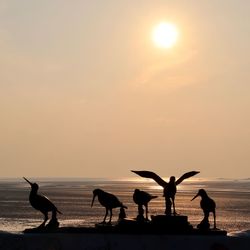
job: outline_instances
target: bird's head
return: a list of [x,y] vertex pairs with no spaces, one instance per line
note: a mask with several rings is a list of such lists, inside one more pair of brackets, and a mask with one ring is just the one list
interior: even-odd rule
[[171,176],[169,182],[171,183],[175,183],[175,176]]
[[192,201],[199,196],[203,197],[207,195],[205,190],[203,189],[199,189],[198,193],[193,197],[191,201]]
[[27,181],[30,185],[32,190],[33,191],[37,192],[39,188],[38,184],[37,183],[33,183],[29,181],[29,180],[24,177],[22,178]]
[[139,189],[135,189],[134,192],[135,193],[137,193],[141,191]]
[[96,189],[94,190],[93,191],[93,197],[91,205],[91,208],[93,206],[96,195],[97,196],[102,192],[104,192],[100,189]]

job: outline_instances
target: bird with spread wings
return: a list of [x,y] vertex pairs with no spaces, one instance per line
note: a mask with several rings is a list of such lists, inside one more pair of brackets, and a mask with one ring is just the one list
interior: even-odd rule
[[173,214],[175,215],[177,214],[175,208],[175,195],[177,191],[177,190],[176,186],[180,184],[182,181],[195,175],[201,172],[195,171],[188,172],[184,174],[178,179],[176,180],[174,176],[171,176],[169,182],[167,182],[153,172],[149,171],[138,171],[130,170],[134,173],[142,177],[147,178],[153,179],[157,184],[163,187],[164,191],[165,203],[166,207],[165,214],[167,215],[171,215],[172,213],[171,209],[173,204]]

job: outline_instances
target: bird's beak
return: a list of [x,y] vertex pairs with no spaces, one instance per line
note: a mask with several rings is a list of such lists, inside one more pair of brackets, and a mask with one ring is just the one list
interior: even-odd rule
[[191,200],[192,201],[198,197],[199,195],[200,194],[196,194]]
[[32,186],[32,184],[29,180],[24,177],[22,178],[25,180]]
[[92,198],[91,208],[93,206],[96,195],[94,193],[93,196],[93,200]]

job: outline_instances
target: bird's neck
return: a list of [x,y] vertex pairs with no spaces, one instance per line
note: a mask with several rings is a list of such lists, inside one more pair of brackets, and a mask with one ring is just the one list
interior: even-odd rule
[[172,181],[169,181],[169,185],[173,187],[174,186],[176,186],[176,184],[174,180],[170,180]]
[[37,194],[37,190],[31,190],[30,192],[30,196],[38,195]]

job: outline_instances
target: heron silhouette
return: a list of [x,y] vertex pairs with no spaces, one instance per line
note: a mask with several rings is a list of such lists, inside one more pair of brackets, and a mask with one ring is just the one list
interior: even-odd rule
[[204,215],[204,217],[200,225],[201,226],[206,225],[209,229],[209,215],[211,211],[213,213],[214,223],[214,229],[216,229],[216,213],[215,208],[216,210],[216,204],[214,200],[209,197],[204,189],[199,189],[198,193],[193,197],[191,201],[192,201],[198,197],[199,196],[201,197],[200,206],[203,211]]
[[178,179],[176,180],[174,176],[171,176],[169,182],[167,182],[153,172],[149,171],[138,171],[130,170],[141,177],[153,179],[158,185],[162,186],[164,190],[163,189],[165,200],[165,207],[166,205],[165,214],[167,215],[171,215],[172,213],[171,209],[173,204],[173,215],[176,215],[175,202],[175,197],[177,190],[177,185],[179,185],[182,181],[195,175],[199,173],[198,171],[194,171],[188,172],[184,174]]
[[147,192],[139,190],[140,189],[135,189],[134,191],[133,198],[134,202],[138,205],[138,214],[139,216],[143,216],[144,211],[143,210],[143,206],[145,207],[146,213],[146,220],[148,220],[148,203],[153,199],[157,198],[159,196],[154,196],[152,195]]
[[24,177],[23,178],[30,184],[31,188],[30,194],[29,196],[29,200],[32,207],[41,212],[44,216],[44,220],[40,226],[37,228],[41,228],[44,227],[48,219],[48,213],[51,212],[52,212],[52,217],[50,222],[53,223],[57,228],[59,224],[57,221],[57,212],[60,214],[62,214],[57,208],[46,196],[39,194],[38,193],[39,186],[37,183],[33,183]]
[[127,208],[126,206],[122,204],[116,196],[101,189],[95,189],[93,192],[93,197],[91,205],[91,207],[93,206],[96,195],[97,196],[100,203],[104,208],[105,206],[106,212],[102,223],[104,223],[106,222],[106,218],[108,214],[109,211],[110,213],[109,224],[111,224],[112,216],[112,209],[120,207],[121,208]]

